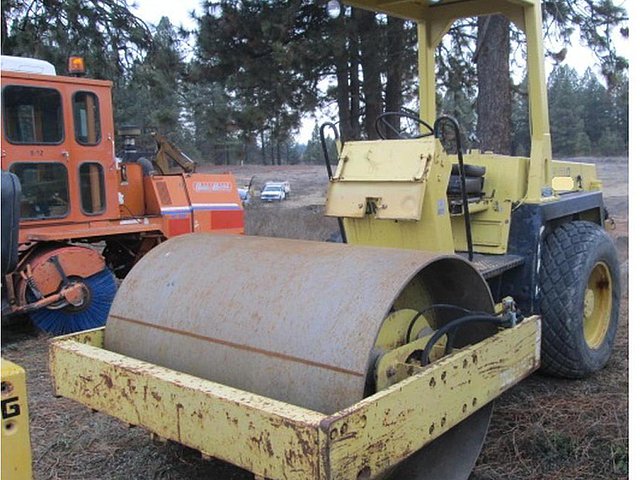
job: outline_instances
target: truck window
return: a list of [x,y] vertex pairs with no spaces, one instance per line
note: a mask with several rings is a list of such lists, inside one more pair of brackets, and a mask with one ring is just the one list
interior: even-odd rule
[[99,109],[98,98],[94,93],[88,92],[76,92],[73,97],[73,107],[75,134],[76,141],[83,145],[95,145],[100,142],[101,136]]
[[21,219],[35,219],[58,218],[66,216],[69,211],[69,196],[67,168],[62,163],[28,162],[11,164],[10,171],[18,176],[22,187],[21,210]]
[[105,193],[104,170],[101,164],[92,162],[82,164],[79,169],[81,201],[82,209],[85,214],[92,215],[98,214],[103,212],[105,208]]
[[63,124],[61,96],[59,92],[53,89],[11,85],[4,88],[3,93],[3,111],[5,133],[9,142],[19,144],[56,144],[63,141]]

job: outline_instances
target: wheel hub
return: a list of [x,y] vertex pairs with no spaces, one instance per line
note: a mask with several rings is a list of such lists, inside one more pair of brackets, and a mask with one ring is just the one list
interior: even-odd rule
[[64,292],[64,299],[49,306],[47,308],[51,310],[59,310],[61,309],[67,312],[76,313],[84,311],[91,305],[92,297],[92,292],[82,279],[75,278],[65,287],[67,292]]
[[592,270],[588,280],[584,296],[583,319],[584,337],[587,344],[591,349],[597,349],[602,345],[607,333],[610,321],[613,302],[611,274],[607,265],[602,262],[598,262]]
[[65,298],[72,307],[79,308],[83,306],[86,303],[90,296],[90,291],[84,283],[79,283],[74,285],[74,288],[65,294]]
[[584,316],[589,317],[593,314],[595,303],[595,295],[592,289],[587,289],[585,293],[584,306]]

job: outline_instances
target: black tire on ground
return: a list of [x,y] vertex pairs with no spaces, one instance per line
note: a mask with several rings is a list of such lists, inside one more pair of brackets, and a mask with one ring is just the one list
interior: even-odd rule
[[617,255],[613,242],[602,228],[590,222],[574,221],[562,225],[545,238],[543,246],[540,273],[540,307],[542,318],[542,371],[548,374],[568,378],[582,378],[604,367],[612,352],[618,321],[620,293],[620,276]]

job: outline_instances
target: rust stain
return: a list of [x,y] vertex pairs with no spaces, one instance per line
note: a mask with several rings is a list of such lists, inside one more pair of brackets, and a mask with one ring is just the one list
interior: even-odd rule
[[121,397],[127,399],[127,400],[131,400],[125,388],[120,389]]
[[137,388],[135,383],[131,378],[127,380],[127,385],[130,393],[135,395]]
[[102,378],[105,385],[108,389],[114,388],[113,387],[113,381],[110,376],[104,373],[101,373],[100,376]]
[[[238,425],[238,419],[235,417],[230,417],[232,416],[228,413],[230,412],[225,412],[225,413],[227,420],[228,421],[232,423],[236,426]],[[200,418],[202,418],[201,416]]]
[[314,454],[315,454],[316,448],[310,443],[308,439],[304,437],[302,433],[297,429],[293,429],[298,439],[298,443],[301,448],[303,453],[306,458],[313,458]]
[[273,448],[269,437],[267,434],[267,437],[265,441],[265,447],[268,454],[272,457],[274,454]]
[[182,404],[177,402],[176,407],[176,414],[177,430],[178,442],[182,442],[181,430],[180,411],[184,408]]
[[155,391],[151,391],[151,396],[158,402],[160,402],[162,399],[161,395],[159,394]]
[[266,452],[270,457],[274,456],[273,446],[272,445],[269,436],[266,432],[261,432],[258,437],[251,437],[250,440],[253,444],[255,444],[258,449]]
[[286,449],[288,450],[285,450],[285,462],[289,467],[294,468],[303,460],[303,459],[304,458],[295,451],[290,449]]
[[359,372],[302,358],[262,349],[248,345],[241,344],[184,331],[164,326],[153,324],[139,320],[124,317],[116,315],[111,315],[111,317],[123,321],[170,333],[189,337],[208,342],[226,346],[237,349],[259,354],[270,357],[277,358],[316,367],[362,378],[364,374]]

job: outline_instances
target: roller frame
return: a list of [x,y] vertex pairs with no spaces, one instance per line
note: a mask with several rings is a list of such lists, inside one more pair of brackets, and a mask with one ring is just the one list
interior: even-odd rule
[[50,367],[56,395],[73,399],[95,410],[106,413],[134,426],[142,426],[156,436],[172,440],[201,451],[203,456],[220,458],[265,478],[310,479],[375,478],[484,406],[537,369],[540,363],[541,322],[539,317],[534,316],[481,342],[462,349],[426,367],[417,367],[417,373],[335,414],[326,415],[117,354],[103,348],[104,327],[53,339],[50,350]]

